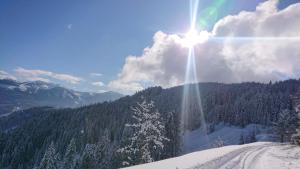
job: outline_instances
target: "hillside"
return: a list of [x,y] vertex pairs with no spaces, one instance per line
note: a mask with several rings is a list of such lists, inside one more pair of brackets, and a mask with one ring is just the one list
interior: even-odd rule
[[276,141],[272,132],[272,129],[273,128],[257,124],[249,124],[243,128],[238,126],[226,125],[220,122],[215,128],[213,132],[206,134],[201,128],[191,131],[186,131],[183,137],[183,145],[182,150],[184,154],[186,153],[218,147],[221,141],[223,145],[236,145],[243,144],[240,142],[244,142],[248,143],[258,141]]
[[[171,140],[166,142],[162,153],[154,159],[159,160],[177,156],[183,153],[187,153],[198,150],[197,147],[202,146],[208,148],[212,148],[204,145],[194,144],[195,148],[188,143],[187,147],[192,146],[191,148],[184,152],[181,147],[180,122],[183,86],[173,87],[174,88],[163,89],[160,87],[155,87],[144,90],[131,96],[127,96],[111,102],[107,102],[76,108],[57,109],[49,108],[38,108],[25,110],[21,113],[17,112],[0,120],[1,131],[0,150],[1,157],[0,168],[17,168],[21,166],[24,168],[31,168],[39,164],[47,148],[52,144],[61,156],[65,153],[67,146],[73,138],[76,144],[76,153],[83,160],[87,158],[90,165],[99,165],[105,162],[105,168],[118,168],[122,166],[122,159],[116,151],[126,142],[133,132],[124,125],[133,121],[131,107],[135,105],[142,100],[151,100],[155,103],[155,107],[161,115],[160,119],[165,128],[165,136]],[[212,83],[191,84],[200,88],[203,108],[205,115],[205,120],[209,128],[209,138],[214,139],[218,138],[219,133],[231,133],[235,131],[246,131],[247,126],[254,124],[264,126],[269,126],[278,119],[278,115],[282,110],[289,109],[292,114],[295,106],[292,99],[299,94],[300,80],[288,80],[271,84],[253,83],[230,84]],[[201,135],[198,130],[201,125],[199,110],[195,108],[187,126],[185,126],[185,134],[192,133],[190,138]],[[97,160],[97,164],[93,164],[93,159],[89,155],[99,144],[105,147],[104,155],[102,154]],[[237,144],[237,140],[225,144]],[[220,124],[225,124],[222,128],[218,128]],[[21,119],[23,123],[16,123]],[[253,136],[258,136],[258,132]]]
[[217,148],[196,152],[173,158],[156,162],[140,165],[135,166],[126,168],[127,169],[300,169],[300,147],[295,146],[287,144],[283,144],[267,142],[258,142],[242,145],[228,146]]

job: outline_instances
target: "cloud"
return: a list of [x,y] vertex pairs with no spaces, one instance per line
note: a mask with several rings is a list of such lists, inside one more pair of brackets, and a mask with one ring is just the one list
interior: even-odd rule
[[18,67],[15,71],[16,75],[21,78],[25,80],[34,81],[38,80],[48,82],[50,82],[52,78],[53,79],[62,81],[73,84],[76,84],[83,80],[82,78],[67,74],[63,74],[57,73],[52,72],[43,70],[37,70],[25,69],[21,67]]
[[258,81],[279,80],[285,78],[297,78],[297,75],[300,71],[300,67],[298,66],[300,63],[300,50],[297,44],[300,42],[300,23],[298,18],[300,17],[300,3],[294,4],[280,11],[277,8],[278,0],[270,0],[261,4],[257,7],[255,12],[242,12],[235,16],[229,16],[224,18],[217,23],[212,31],[214,36],[233,37],[255,37],[251,40],[247,41],[234,41],[229,39],[224,41],[221,54],[225,60],[230,69],[237,73],[235,79],[237,81],[250,81],[248,80]]
[[90,76],[99,77],[104,75],[100,73],[90,73]]
[[[254,81],[267,82],[271,80],[279,80],[287,78],[297,78],[300,72],[300,50],[299,46],[300,38],[300,24],[299,20],[300,14],[300,3],[291,5],[282,10],[278,10],[277,6],[278,0],[269,0],[258,5],[255,11],[242,11],[236,15],[231,15],[223,18],[216,23],[210,33],[212,38],[195,46],[195,54],[198,80],[202,82],[222,82],[229,83],[233,82]],[[168,87],[183,84],[185,79],[185,73],[188,53],[188,49],[182,45],[182,37],[175,34],[167,34],[160,31],[153,36],[153,45],[144,49],[142,56],[128,56],[123,67],[116,80],[111,81],[108,85],[111,89],[127,93],[133,92],[144,88],[142,84],[146,83]]]
[[73,24],[68,24],[67,27],[67,29],[71,30],[73,26]]
[[100,87],[105,86],[105,84],[103,82],[99,81],[95,82],[92,82],[92,85]]
[[14,76],[5,71],[1,70],[0,71],[0,79],[10,79],[15,80],[18,79]]

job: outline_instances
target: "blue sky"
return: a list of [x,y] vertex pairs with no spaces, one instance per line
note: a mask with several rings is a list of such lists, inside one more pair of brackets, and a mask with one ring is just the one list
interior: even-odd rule
[[[34,70],[43,70],[60,74],[69,74],[85,80],[76,85],[59,81],[53,81],[69,87],[73,87],[85,91],[98,91],[107,90],[105,86],[94,86],[90,83],[102,81],[105,84],[117,78],[124,64],[126,57],[130,55],[141,55],[145,47],[152,45],[152,40],[154,33],[160,30],[167,33],[185,32],[189,26],[189,0],[183,0],[107,0],[2,0],[0,3],[0,70],[13,74],[15,69],[20,68]],[[242,10],[254,10],[257,5],[262,0],[230,0],[222,6],[218,18],[237,13]],[[210,5],[211,0],[200,0],[199,11]],[[299,2],[295,0],[284,0],[280,2],[280,8],[283,8],[292,3]],[[90,73],[98,73],[103,76],[91,76]]]

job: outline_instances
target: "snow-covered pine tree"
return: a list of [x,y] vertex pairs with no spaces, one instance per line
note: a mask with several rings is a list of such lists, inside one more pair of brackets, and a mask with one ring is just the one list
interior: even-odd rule
[[82,155],[80,164],[78,168],[91,169],[95,169],[96,167],[96,150],[97,148],[95,144],[86,144],[85,148]]
[[293,135],[292,139],[292,143],[297,145],[300,146],[300,129],[297,129],[297,133],[294,135]]
[[121,148],[117,151],[127,158],[122,162],[123,166],[152,162],[157,159],[159,159],[159,156],[164,147],[164,142],[170,140],[164,136],[164,132],[165,128],[162,123],[160,114],[155,108],[154,102],[152,101],[149,103],[145,101],[140,103],[138,101],[137,106],[132,107],[133,113],[132,119],[136,122],[132,124],[126,124],[126,127],[130,127],[133,131],[133,135],[128,139],[128,144]]
[[216,139],[213,145],[213,147],[221,147],[225,146],[225,143],[220,136],[219,138],[218,136],[217,141]]
[[104,134],[96,144],[86,144],[85,149],[84,149],[80,158],[75,155],[75,159],[73,162],[74,169],[83,169],[81,168],[88,169],[106,169],[110,168],[111,163],[111,159],[113,154],[111,150],[111,144],[109,135],[109,131],[106,129],[104,132]]
[[63,156],[62,167],[64,169],[74,169],[76,162],[77,158],[76,155],[77,157],[76,146],[75,140],[76,139],[72,138],[68,146],[67,147],[64,157]]
[[59,167],[59,154],[56,153],[56,150],[53,142],[51,142],[51,143],[45,152],[43,159],[42,159],[40,164],[38,168],[41,169],[58,169]]
[[286,110],[281,111],[278,115],[277,121],[273,123],[273,129],[275,133],[279,136],[280,140],[280,142],[289,141],[290,138],[295,132],[297,124],[297,116],[295,111],[286,109]]
[[292,137],[292,143],[300,146],[300,113],[298,113],[297,120],[297,126],[296,135],[295,133]]

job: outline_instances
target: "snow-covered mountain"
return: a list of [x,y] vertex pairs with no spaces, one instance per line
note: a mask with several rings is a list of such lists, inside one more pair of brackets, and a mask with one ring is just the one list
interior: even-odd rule
[[55,84],[38,81],[30,82],[20,82],[6,79],[2,79],[0,82],[0,115],[8,114],[12,112],[33,107],[40,106],[63,107],[75,107],[106,101],[112,101],[124,96],[120,94],[115,92],[94,93],[84,92],[80,92],[65,88]]
[[292,145],[268,142],[257,142],[252,144],[236,145],[226,146],[192,153],[177,157],[156,162],[140,165],[129,167],[126,169],[245,169],[300,169],[300,147]]

